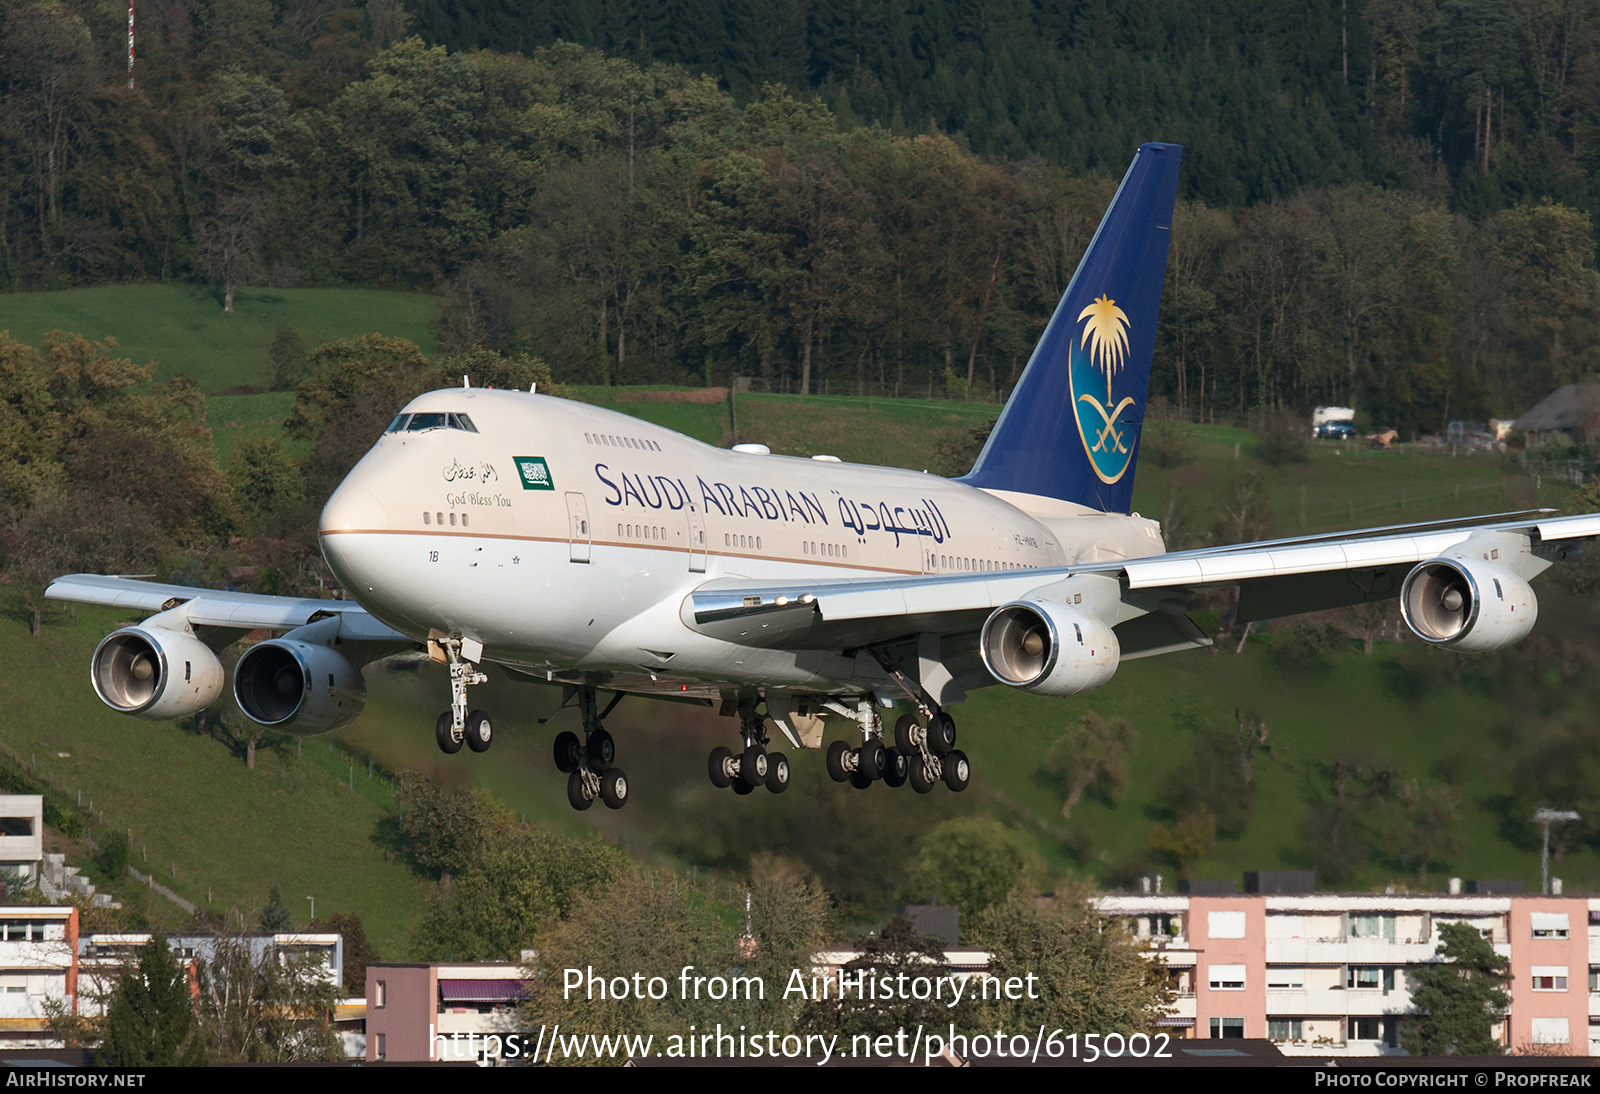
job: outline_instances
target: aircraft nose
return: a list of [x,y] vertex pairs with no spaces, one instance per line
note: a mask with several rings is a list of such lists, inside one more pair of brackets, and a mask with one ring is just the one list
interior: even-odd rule
[[387,513],[378,498],[366,489],[345,484],[336,489],[322,511],[319,528],[321,535],[363,531],[383,531],[388,529]]

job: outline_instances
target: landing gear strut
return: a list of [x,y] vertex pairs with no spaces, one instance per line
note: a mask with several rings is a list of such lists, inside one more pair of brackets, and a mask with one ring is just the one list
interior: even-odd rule
[[613,811],[627,805],[631,790],[626,774],[615,764],[616,748],[613,738],[603,727],[603,720],[625,695],[619,691],[603,711],[597,711],[596,688],[585,684],[577,690],[584,737],[581,742],[578,735],[568,731],[558,734],[554,743],[554,761],[558,770],[568,775],[567,793],[571,807],[581,811],[590,808],[598,798]]
[[898,786],[904,782],[902,759],[896,757],[894,750],[885,747],[882,736],[882,723],[871,697],[860,697],[853,712],[839,704],[831,704],[833,709],[856,718],[862,737],[862,745],[852,750],[845,741],[837,740],[830,746],[827,756],[827,765],[830,776],[837,782],[848,782],[858,789],[866,789],[881,778],[889,786]]
[[[886,751],[881,777],[887,786],[896,787],[909,783],[917,793],[928,793],[941,781],[954,792],[964,791],[971,782],[971,764],[965,753],[956,748],[956,728],[954,720],[921,686],[901,672],[884,651],[874,649],[873,653],[883,668],[917,707],[918,714],[904,714],[897,719],[894,730],[894,746]],[[829,769],[837,781],[847,781],[840,775],[849,764],[843,742],[836,742],[829,753]],[[834,767],[835,749],[842,750],[837,774]],[[864,785],[852,771],[847,777],[857,787]],[[858,719],[863,717],[859,709],[867,704],[863,699],[858,706]],[[864,741],[869,732],[863,720]]]
[[467,687],[486,682],[488,677],[477,670],[475,661],[482,655],[482,644],[464,638],[440,638],[437,643],[447,657],[450,675],[452,700],[450,709],[441,714],[436,721],[436,742],[443,753],[454,755],[465,744],[472,752],[482,753],[490,747],[494,735],[490,716],[482,710],[468,711]]
[[729,748],[720,746],[713,750],[708,759],[708,774],[711,782],[719,788],[732,788],[737,795],[746,796],[762,785],[771,793],[782,793],[787,789],[790,779],[790,766],[786,755],[780,752],[767,753],[766,746],[770,739],[766,729],[766,719],[756,711],[758,699],[753,695],[744,695],[739,699],[740,731],[743,750],[737,755]]

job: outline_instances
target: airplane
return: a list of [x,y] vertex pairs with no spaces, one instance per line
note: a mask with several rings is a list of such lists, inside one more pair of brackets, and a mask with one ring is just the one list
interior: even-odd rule
[[[1211,644],[1187,610],[1200,590],[1236,586],[1240,623],[1397,597],[1406,623],[1424,642],[1461,651],[1496,650],[1527,635],[1538,614],[1529,580],[1600,532],[1600,514],[1560,517],[1541,510],[1167,553],[1158,523],[1130,511],[1181,153],[1175,144],[1142,145],[971,472],[959,478],[774,455],[758,444],[721,450],[616,412],[535,393],[462,386],[412,399],[327,501],[319,525],[323,555],[352,600],[293,598],[205,590],[95,574],[59,577],[48,596],[154,613],[102,639],[90,660],[93,688],[112,709],[148,719],[177,719],[217,704],[228,681],[217,653],[247,631],[283,631],[239,656],[231,693],[246,718],[284,733],[318,733],[349,724],[363,709],[362,665],[403,650],[422,650],[448,669],[452,700],[434,727],[444,753],[490,748],[495,722],[467,700],[487,669],[563,688],[561,708],[577,704],[582,732],[560,731],[552,748],[573,808],[623,807],[631,789],[603,720],[625,695],[694,702],[738,718],[738,748],[716,747],[707,761],[711,782],[742,795],[789,786],[790,761],[772,746],[774,728],[792,748],[821,748],[829,718],[851,723],[860,743],[832,740],[826,769],[837,782],[964,790],[972,775],[949,710],[972,688],[996,683],[1042,695],[1072,695],[1106,684],[1124,661]],[[890,740],[884,717],[903,703]]]

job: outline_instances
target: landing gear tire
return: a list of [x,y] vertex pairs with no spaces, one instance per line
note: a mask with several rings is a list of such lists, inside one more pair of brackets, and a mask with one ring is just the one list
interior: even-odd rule
[[587,749],[590,766],[598,773],[607,769],[614,763],[616,752],[615,743],[610,734],[602,728],[589,734]]
[[921,728],[913,715],[904,714],[897,719],[894,731],[895,744],[902,753],[908,755],[919,752],[917,736]]
[[851,772],[845,765],[845,756],[851,751],[844,740],[836,740],[830,745],[826,755],[826,764],[829,775],[834,781],[842,783],[851,780]]
[[589,795],[582,772],[575,769],[569,776],[567,790],[570,804],[575,810],[582,811],[589,809],[595,800]]
[[722,746],[718,746],[711,751],[708,762],[708,772],[710,780],[714,786],[724,789],[734,784],[734,778],[728,774],[728,767],[733,758],[731,750]]
[[887,750],[883,779],[886,785],[892,788],[898,788],[905,784],[909,776],[910,762],[905,751],[898,747]]
[[887,763],[887,753],[880,739],[870,738],[857,751],[857,770],[863,773],[871,780],[876,780],[882,777]]
[[732,783],[732,788],[735,793],[740,796],[747,796],[753,793],[755,788],[741,780]]
[[462,741],[457,739],[454,734],[452,713],[447,711],[439,716],[436,722],[436,739],[438,746],[442,752],[448,755],[456,754],[462,748]]
[[767,778],[769,769],[769,759],[765,750],[758,745],[753,745],[745,749],[740,761],[740,779],[747,785],[753,788],[764,784]]
[[955,747],[956,735],[955,723],[951,716],[941,711],[930,715],[926,731],[929,750],[935,755],[942,756],[947,754]]
[[621,768],[611,767],[600,777],[600,795],[606,806],[614,811],[626,806],[629,796],[629,786],[626,775]]
[[942,759],[942,778],[948,788],[956,793],[966,789],[970,782],[971,768],[966,754],[960,750],[953,750]]
[[465,743],[474,753],[483,753],[491,746],[493,736],[492,723],[489,715],[481,710],[471,712],[467,718],[465,730]]
[[778,794],[784,792],[788,787],[791,773],[789,762],[785,754],[781,753],[773,753],[768,756],[767,773],[765,777],[765,786],[771,793]]
[[925,762],[918,757],[913,757],[910,762],[910,768],[908,780],[913,789],[920,794],[931,793],[936,781],[930,772]]
[[866,772],[860,770],[850,773],[849,782],[858,790],[862,790],[872,787],[874,780]]
[[583,753],[582,746],[576,734],[569,731],[562,731],[555,739],[553,751],[555,765],[561,773],[572,773],[578,769]]

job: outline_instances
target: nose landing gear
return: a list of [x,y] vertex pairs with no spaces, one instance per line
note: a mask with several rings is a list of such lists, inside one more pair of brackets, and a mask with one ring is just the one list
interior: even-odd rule
[[450,756],[459,752],[463,744],[476,753],[485,752],[492,744],[493,730],[490,716],[482,710],[468,711],[467,687],[486,682],[488,677],[476,669],[476,662],[482,655],[482,644],[463,638],[440,638],[432,641],[446,656],[450,674],[452,700],[450,709],[441,714],[436,721],[436,741],[441,751]]

